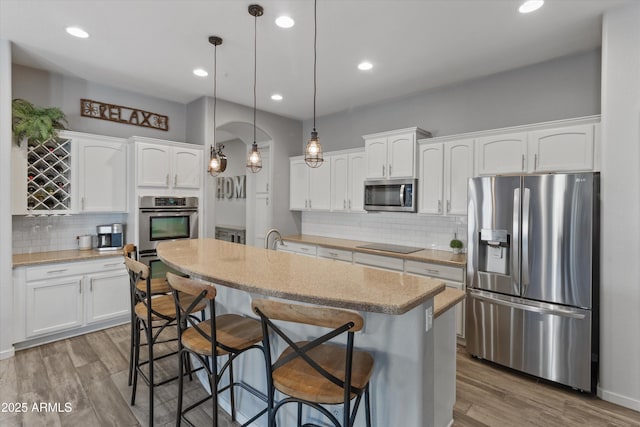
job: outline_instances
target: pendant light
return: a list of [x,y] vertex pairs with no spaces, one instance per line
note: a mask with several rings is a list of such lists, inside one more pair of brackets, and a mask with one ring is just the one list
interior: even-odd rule
[[256,92],[257,58],[257,17],[263,15],[264,9],[259,5],[255,4],[249,6],[248,10],[250,15],[254,16],[254,69],[253,102],[253,143],[247,161],[247,168],[253,173],[259,172],[262,168],[262,161],[256,140]]
[[313,129],[311,133],[311,137],[305,148],[305,154],[304,158],[305,162],[309,167],[314,168],[321,166],[324,160],[321,146],[316,129],[316,73],[317,63],[316,65],[317,49],[317,0],[314,0],[314,80],[313,103]]
[[210,159],[208,169],[209,174],[214,177],[218,175],[226,170],[227,162],[226,155],[223,154],[222,149],[224,149],[224,145],[220,144],[216,144],[216,118],[217,96],[217,46],[221,45],[223,41],[222,38],[215,36],[210,36],[208,40],[214,47],[214,58],[213,95],[214,99],[213,114],[213,143],[210,148]]

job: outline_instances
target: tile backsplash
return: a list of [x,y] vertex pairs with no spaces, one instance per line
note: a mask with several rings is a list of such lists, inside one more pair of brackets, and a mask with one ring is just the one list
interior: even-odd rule
[[404,213],[360,213],[302,212],[302,234],[367,241],[378,243],[387,243],[420,247],[429,249],[450,250],[449,243],[456,233],[458,239],[463,241],[465,249],[467,238],[467,217],[426,216]]
[[13,216],[13,240],[12,244],[13,254],[29,253],[61,250],[78,249],[78,244],[77,236],[87,234],[96,235],[96,225],[115,223],[126,223],[128,214],[76,214],[78,215],[38,216],[33,217],[25,216]]

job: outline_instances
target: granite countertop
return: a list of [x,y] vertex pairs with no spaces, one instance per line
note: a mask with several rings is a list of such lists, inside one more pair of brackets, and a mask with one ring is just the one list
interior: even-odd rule
[[13,255],[13,268],[17,267],[51,263],[77,261],[82,261],[106,257],[122,256],[122,251],[120,250],[101,251],[95,250],[62,250],[58,251],[40,252],[28,254],[17,254]]
[[460,302],[465,299],[466,294],[464,291],[448,287],[444,291],[436,295],[434,299],[434,319],[438,317],[456,305]]
[[420,305],[445,289],[444,281],[344,263],[336,263],[330,260],[303,257],[287,253],[231,243],[213,239],[194,239],[160,243],[157,248],[158,257],[172,267],[197,278],[251,293],[309,303],[370,312],[400,315]]
[[360,248],[358,246],[369,244],[373,242],[360,241],[326,237],[311,235],[288,235],[281,238],[286,241],[313,244],[325,247],[388,256],[417,261],[430,262],[457,267],[466,267],[466,254],[461,254],[455,255],[451,252],[438,250],[425,249],[408,254],[403,254],[385,251]]

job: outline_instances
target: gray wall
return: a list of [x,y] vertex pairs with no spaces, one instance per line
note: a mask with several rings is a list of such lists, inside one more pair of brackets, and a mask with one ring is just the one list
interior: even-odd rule
[[[328,151],[364,146],[361,135],[415,126],[431,131],[434,136],[440,136],[597,114],[600,113],[600,49],[537,64],[433,90],[416,93],[410,96],[389,100],[318,118],[316,123],[323,149]],[[312,120],[305,120],[303,124],[303,139],[299,154],[301,154],[311,131]]]
[[[59,107],[65,112],[71,130],[109,136],[120,137],[140,136],[185,142],[191,142],[186,140],[186,106],[183,104],[91,82],[77,78],[13,64],[12,98],[23,98],[40,107]],[[90,99],[139,109],[169,116],[169,130],[165,131],[80,116],[80,98]]]

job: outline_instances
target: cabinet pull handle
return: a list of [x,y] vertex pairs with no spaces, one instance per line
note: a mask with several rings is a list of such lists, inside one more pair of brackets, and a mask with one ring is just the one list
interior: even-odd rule
[[537,170],[537,161],[538,155],[536,154],[534,154],[534,170]]
[[118,266],[123,264],[123,262],[118,262],[114,263],[111,263],[102,265],[105,267],[111,267]]
[[308,251],[309,249],[305,247],[304,247],[299,248],[303,251]]
[[328,252],[329,255],[335,257],[339,256],[338,255],[337,253],[333,252]]
[[348,209],[351,209],[351,201],[349,198],[348,205]]
[[433,274],[440,274],[439,270],[431,269],[426,269],[425,268],[426,272]]
[[269,183],[266,183],[266,192],[269,192]]
[[57,274],[62,273],[68,270],[69,269],[58,269],[60,270],[55,270],[47,271],[47,274]]
[[269,197],[267,197],[266,200],[266,204],[268,207],[269,203]]
[[447,200],[447,213],[449,213],[451,209],[451,204],[450,200]]
[[438,202],[438,206],[437,209],[438,213],[441,213],[442,211],[442,202],[439,198]]
[[522,163],[521,170],[523,170],[524,172],[525,168],[525,156],[523,153],[522,158]]
[[166,176],[166,185],[169,186],[169,181],[170,177],[168,173]]
[[382,165],[382,175],[384,178],[385,174],[385,165]]
[[93,292],[93,279],[90,279],[90,292]]
[[310,198],[309,203],[309,209],[313,208],[312,207],[312,201]]
[[343,199],[343,209],[346,209],[346,200]]
[[79,282],[79,294],[83,293],[82,292],[82,282]]
[[178,180],[178,176],[179,175],[175,174],[174,179],[174,186],[177,186]]
[[81,209],[84,210],[85,208],[85,199],[84,195],[81,199]]
[[391,178],[392,172],[392,166],[391,163],[388,167],[389,178],[390,176]]

